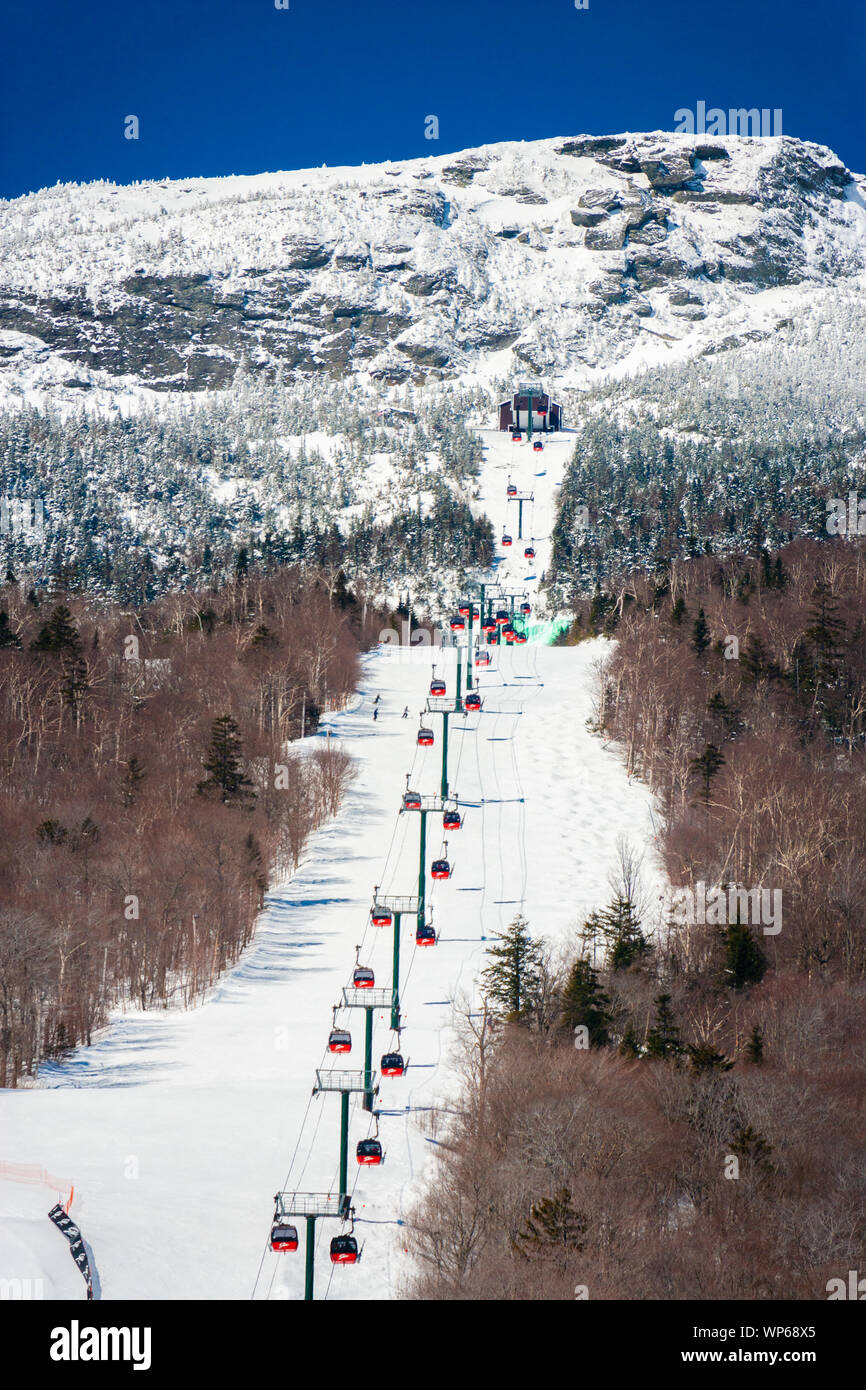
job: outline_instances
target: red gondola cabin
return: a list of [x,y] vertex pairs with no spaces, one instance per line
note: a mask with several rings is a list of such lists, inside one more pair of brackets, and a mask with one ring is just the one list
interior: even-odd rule
[[536,554],[534,547],[529,546],[525,548],[524,554],[525,558],[530,559],[534,559]]
[[503,547],[510,547],[512,544],[512,537],[507,534],[503,534],[502,538],[501,543]]
[[471,692],[465,697],[464,706],[467,711],[476,711],[481,709],[481,696],[476,692]]
[[431,868],[431,875],[434,880],[446,880],[450,878],[451,872],[449,861],[444,858],[433,861]]
[[436,936],[435,929],[430,926],[418,926],[416,930],[416,945],[420,947],[434,946],[436,943]]
[[373,988],[375,984],[375,977],[372,969],[365,967],[356,967],[353,973],[353,986],[356,988]]
[[275,1222],[271,1231],[270,1242],[272,1250],[279,1252],[296,1251],[298,1247],[298,1233],[296,1227],[290,1224],[282,1222]]
[[359,1165],[381,1165],[384,1157],[381,1142],[373,1137],[358,1142],[356,1149],[356,1157]]
[[400,1053],[392,1053],[384,1054],[381,1059],[380,1070],[382,1076],[393,1077],[402,1077],[405,1071],[405,1061]]
[[374,905],[371,911],[371,917],[374,926],[381,927],[386,927],[391,925],[393,919],[391,909],[378,905]]
[[433,746],[434,741],[434,735],[433,730],[426,728],[419,728],[417,736],[417,745],[425,747]]
[[331,1030],[328,1046],[331,1053],[349,1053],[351,1050],[351,1034],[346,1030],[336,1028]]
[[430,695],[434,697],[441,697],[446,695],[446,684],[444,680],[435,677],[431,682],[430,687]]
[[330,1245],[330,1259],[333,1264],[353,1264],[357,1262],[359,1255],[357,1241],[352,1235],[342,1235],[332,1238]]
[[517,486],[510,482],[507,486],[507,497],[517,497]]
[[450,627],[452,631],[463,631],[465,628],[465,620],[458,614],[455,615],[450,618]]
[[421,810],[421,796],[416,792],[407,790],[403,795],[403,810]]
[[443,829],[448,830],[459,830],[462,825],[460,814],[456,811],[446,811],[443,816]]

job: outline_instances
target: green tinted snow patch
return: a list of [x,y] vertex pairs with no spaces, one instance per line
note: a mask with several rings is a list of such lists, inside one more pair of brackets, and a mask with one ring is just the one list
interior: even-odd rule
[[542,623],[530,624],[526,629],[528,641],[543,645],[552,645],[561,633],[569,629],[571,622],[570,618],[559,617]]

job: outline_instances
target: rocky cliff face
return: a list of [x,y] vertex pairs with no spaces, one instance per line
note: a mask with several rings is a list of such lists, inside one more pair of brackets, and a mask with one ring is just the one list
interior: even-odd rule
[[379,166],[131,186],[61,186],[0,205],[0,381],[14,393],[23,382],[64,393],[126,385],[186,391],[225,387],[242,361],[258,372],[365,374],[384,384],[482,372],[530,371],[566,379],[670,350],[700,353],[769,332],[787,309],[777,293],[857,275],[866,268],[865,186],[825,148],[788,138],[696,137],[658,133],[492,145],[461,154]]

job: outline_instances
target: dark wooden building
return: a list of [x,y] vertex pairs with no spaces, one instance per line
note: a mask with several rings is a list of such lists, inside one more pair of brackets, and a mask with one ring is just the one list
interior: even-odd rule
[[513,396],[499,404],[499,429],[504,431],[518,428],[522,431],[528,430],[530,403],[532,413],[531,428],[533,433],[540,432],[560,431],[563,427],[562,410],[560,404],[553,401],[540,383],[520,383]]

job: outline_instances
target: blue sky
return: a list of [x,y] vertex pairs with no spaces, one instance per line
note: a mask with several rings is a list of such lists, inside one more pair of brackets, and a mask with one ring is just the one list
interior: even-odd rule
[[[291,0],[287,10],[276,10],[273,0],[78,0],[4,0],[0,97],[0,196],[9,197],[59,181],[116,180],[241,173],[439,154],[490,141],[673,127],[676,108],[697,106],[782,108],[784,132],[828,144],[857,172],[866,170],[866,9],[861,0],[729,0],[711,5],[705,0],[591,0],[584,11],[568,0]],[[124,117],[138,115],[140,139],[124,139]],[[439,142],[424,139],[424,118],[439,117]]]

